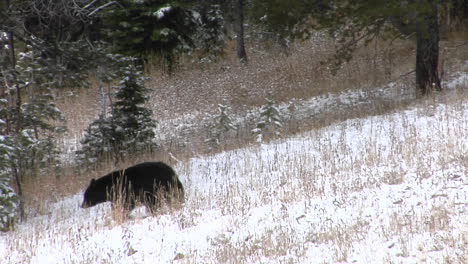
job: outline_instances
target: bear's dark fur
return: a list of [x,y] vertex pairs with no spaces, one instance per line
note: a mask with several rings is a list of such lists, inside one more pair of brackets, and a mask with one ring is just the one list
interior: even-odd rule
[[[152,211],[161,205],[162,201],[180,203],[184,203],[184,189],[182,184],[172,168],[163,162],[145,162],[130,167],[126,169],[112,172],[96,180],[92,179],[90,184],[84,194],[84,198],[82,208],[90,207],[108,201],[114,202],[121,201],[124,209],[129,211],[133,209],[137,202],[143,203],[146,207]],[[175,202],[172,198],[176,198]]]

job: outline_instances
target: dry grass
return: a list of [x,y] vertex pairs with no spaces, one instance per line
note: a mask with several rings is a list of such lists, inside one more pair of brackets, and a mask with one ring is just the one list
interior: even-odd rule
[[[214,236],[207,236],[209,250],[201,253],[196,244],[186,243],[172,249],[177,263],[296,263],[310,259],[321,259],[324,263],[353,262],[357,251],[364,255],[375,248],[373,242],[378,241],[386,245],[378,248],[384,257],[381,263],[438,261],[442,258],[445,263],[466,263],[466,234],[463,230],[466,201],[466,187],[463,186],[468,162],[462,154],[466,152],[466,126],[458,127],[453,125],[459,111],[466,111],[467,87],[454,94],[445,94],[419,100],[415,115],[404,112],[390,116],[352,120],[335,124],[332,128],[317,128],[297,137],[277,141],[274,149],[265,154],[259,146],[223,153],[223,157],[208,156],[203,164],[192,160],[183,160],[175,166],[188,189],[186,206],[182,210],[147,218],[133,217],[121,223],[113,218],[108,207],[98,208],[92,212],[79,212],[83,222],[70,218],[70,204],[63,204],[61,208],[40,219],[33,225],[36,230],[17,230],[7,242],[7,250],[14,252],[23,251],[23,262],[7,259],[13,263],[26,263],[43,248],[44,238],[54,245],[68,245],[73,254],[63,263],[114,263],[129,256],[142,254],[138,240],[158,235],[151,252],[163,252],[167,247],[170,232],[188,232],[206,219],[213,221],[213,229],[227,217],[225,227]],[[117,241],[122,244],[125,252],[106,250],[87,253],[81,245],[88,243],[89,237],[109,229],[119,230]],[[420,118],[432,117],[440,105],[450,105],[453,110],[438,116],[438,122],[427,122],[428,126],[437,126],[432,135],[425,137],[416,121]],[[356,147],[358,143],[348,138],[357,135],[369,139]],[[139,233],[131,226],[142,224],[149,229]],[[391,202],[377,207],[380,198]],[[177,228],[167,228],[167,221],[175,224]],[[300,142],[311,138],[315,140],[313,144]],[[67,220],[75,223],[71,228],[66,224]],[[214,210],[213,218],[206,216]],[[456,173],[448,168],[459,168]],[[81,257],[73,259],[74,254]]]
[[[243,110],[263,104],[265,96],[272,95],[277,102],[285,102],[295,98],[307,98],[327,93],[338,93],[348,89],[378,86],[393,78],[399,76],[400,71],[405,72],[411,68],[412,63],[407,57],[412,48],[408,43],[403,42],[383,51],[378,45],[386,45],[382,43],[376,43],[372,47],[359,50],[356,55],[356,59],[345,65],[337,76],[331,76],[325,65],[321,65],[320,61],[325,61],[332,53],[333,41],[319,35],[312,40],[293,45],[291,55],[285,56],[274,51],[252,50],[249,65],[245,66],[240,64],[231,58],[209,65],[201,65],[194,62],[185,63],[185,67],[170,77],[162,73],[151,74],[153,77],[148,86],[153,88],[154,92],[152,97],[154,109],[158,109],[157,114],[161,119],[172,118],[174,113],[183,114],[194,109],[201,112],[216,110],[216,103],[225,102],[237,110]],[[386,63],[389,59],[393,62]]]
[[[250,50],[250,64],[242,67],[230,54],[222,61],[208,65],[201,65],[186,59],[185,66],[171,77],[154,68],[148,71],[152,77],[147,86],[153,90],[149,104],[158,120],[164,123],[184,115],[193,115],[193,122],[198,122],[208,113],[215,114],[217,103],[224,103],[232,106],[235,113],[242,113],[264,103],[264,98],[271,93],[278,103],[328,94],[338,94],[350,90],[365,88],[371,93],[377,88],[413,69],[413,46],[403,41],[391,49],[381,42],[375,42],[368,48],[359,50],[355,59],[345,66],[338,76],[333,76],[319,63],[332,53],[330,40],[320,37],[312,41],[295,44],[289,57],[260,49]],[[467,134],[454,128],[440,127],[441,134],[452,133],[459,137],[448,137],[443,154],[436,160],[413,160],[414,155],[423,155],[418,148],[418,128],[411,125],[414,120],[406,120],[405,129],[412,135],[404,142],[392,145],[391,152],[396,159],[388,160],[383,156],[378,142],[379,131],[375,132],[375,141],[365,147],[362,158],[346,168],[337,158],[340,153],[347,153],[350,147],[343,143],[346,131],[359,125],[342,125],[342,139],[336,144],[324,141],[315,147],[328,162],[319,165],[308,152],[296,153],[285,162],[282,156],[259,168],[254,169],[257,163],[262,164],[260,155],[255,159],[246,159],[239,174],[250,175],[253,169],[273,176],[269,178],[253,179],[248,187],[233,182],[206,193],[189,192],[188,202],[182,212],[173,213],[175,220],[182,229],[196,226],[205,209],[220,208],[223,215],[236,215],[247,218],[256,206],[275,203],[291,204],[335,194],[337,207],[348,202],[353,193],[388,185],[400,185],[412,175],[421,182],[432,177],[428,168],[431,163],[450,164],[456,162],[468,168],[465,157],[449,154],[464,152],[451,150],[461,148],[459,139]],[[30,216],[51,214],[50,203],[85,189],[91,178],[98,178],[116,169],[121,169],[145,160],[161,160],[179,168],[180,176],[194,172],[188,159],[204,153],[221,152],[255,144],[248,126],[227,138],[224,145],[215,150],[209,149],[204,142],[207,131],[204,125],[193,129],[184,130],[165,142],[161,153],[132,157],[121,164],[103,163],[98,169],[81,174],[70,168],[28,179],[24,184],[25,201]],[[354,242],[364,240],[369,221],[363,215],[348,223],[328,221],[328,225],[311,224],[309,233],[304,237],[298,237],[294,227],[277,226],[257,237],[243,237],[244,241],[237,241],[222,235],[213,239],[211,258],[214,263],[250,263],[261,262],[263,257],[272,258],[284,256],[280,263],[295,263],[307,254],[310,243],[329,244],[334,252],[329,261],[349,261]],[[270,137],[265,140],[286,138],[309,131],[311,137],[321,138],[320,128],[349,119],[384,114],[419,104],[426,112],[439,103],[463,106],[467,100],[466,87],[460,87],[455,93],[415,100],[384,100],[377,97],[371,103],[343,107],[331,112],[318,113],[306,119],[291,119],[284,126],[280,137]],[[426,232],[435,233],[445,245],[461,249],[467,238],[452,237],[448,234],[453,224],[450,219],[459,206],[449,203],[433,207],[418,215],[410,215],[396,211],[387,224],[382,224],[382,235],[399,246],[398,253],[403,257],[414,251],[414,245],[408,245],[404,238]],[[78,142],[84,130],[100,111],[100,99],[97,84],[90,89],[82,89],[74,96],[62,95],[59,104],[68,121],[68,139],[64,141],[64,148],[76,148],[70,139]],[[42,223],[29,235],[21,231],[7,242],[9,250],[23,249],[26,264],[30,259],[30,254],[39,248],[43,236],[60,236],[61,229],[48,230],[50,225]],[[454,41],[443,43],[444,49],[442,59],[445,72],[453,72],[468,59],[468,50],[458,36]],[[114,218],[105,209],[98,217],[97,223],[89,223],[72,230],[64,243],[79,243],[95,232],[115,225]],[[292,217],[300,224],[310,220],[307,213],[322,207],[311,203],[305,204],[304,215],[291,215],[288,211],[272,216],[280,223]],[[384,163],[397,168],[403,160],[415,164],[416,172],[402,169],[373,175],[366,169]],[[197,177],[208,177],[208,170],[216,170],[219,175],[232,173],[235,167],[227,161],[195,172],[207,174]],[[197,263],[197,253],[193,250],[177,256],[179,263]],[[89,255],[84,263],[112,263],[113,257]],[[126,242],[131,240],[133,235],[128,227],[140,219],[122,220]],[[446,263],[463,263],[467,257],[447,254]],[[399,80],[403,88],[412,89],[412,75]],[[438,245],[429,240],[419,251],[428,252]],[[260,193],[259,197],[245,196],[244,191],[251,188]],[[231,223],[233,230],[245,224],[235,218]],[[279,167],[288,164],[287,174],[278,175]],[[194,184],[188,176],[185,183],[188,187]],[[58,219],[67,219],[66,209]],[[128,255],[135,249],[128,243]],[[189,144],[179,144],[183,136]],[[173,159],[169,153],[174,154],[181,163]],[[184,125],[175,120],[173,126]],[[71,258],[68,263],[79,263]],[[392,263],[394,259],[389,257],[387,263]],[[454,118],[446,115],[445,120]],[[162,216],[155,216],[158,222]]]
[[[363,48],[357,52],[354,60],[344,66],[337,76],[332,76],[321,62],[326,60],[333,52],[333,41],[318,34],[314,39],[293,45],[290,56],[278,54],[276,50],[263,50],[258,48],[250,50],[250,63],[246,66],[239,64],[234,57],[235,52],[228,50],[226,57],[219,62],[208,64],[201,64],[190,58],[182,59],[182,66],[174,75],[168,75],[154,66],[148,65],[148,75],[152,78],[146,85],[153,90],[149,104],[158,120],[165,120],[194,111],[215,113],[217,103],[226,103],[239,112],[264,103],[264,98],[271,94],[278,103],[289,101],[294,98],[307,98],[328,93],[337,93],[350,89],[379,86],[410,70],[413,64],[410,54],[414,49],[410,43],[402,42],[387,48],[388,43],[376,42],[368,48]],[[101,110],[101,96],[96,82],[92,82],[91,89],[79,91],[74,97],[65,92],[58,106],[67,117],[70,136],[79,138],[88,124]]]
[[[209,148],[205,142],[208,133],[206,120],[209,115],[216,113],[218,103],[229,104],[233,110],[233,114],[243,115],[244,111],[263,104],[265,96],[272,95],[278,103],[330,94],[338,94],[344,91],[363,88],[373,101],[369,103],[338,107],[332,111],[319,112],[307,118],[288,119],[281,131],[281,137],[285,137],[352,118],[381,114],[401,109],[414,102],[414,96],[407,100],[400,100],[397,93],[395,100],[382,99],[378,97],[372,98],[373,90],[411,70],[413,66],[414,47],[410,43],[401,41],[390,47],[386,42],[376,41],[368,47],[358,50],[354,60],[344,66],[337,76],[331,76],[326,67],[319,64],[332,53],[332,41],[318,34],[313,40],[293,45],[290,56],[281,55],[275,50],[265,50],[254,46],[250,51],[250,64],[246,66],[240,65],[234,57],[235,52],[229,51],[222,61],[210,64],[195,63],[192,58],[185,58],[181,69],[173,75],[169,76],[149,64],[148,73],[152,78],[146,85],[153,90],[148,106],[152,108],[156,119],[168,124],[161,133],[170,133],[173,128],[175,133],[162,142],[163,150],[159,153],[150,155],[146,154],[130,158],[117,166],[111,163],[102,164],[99,169],[81,174],[73,169],[64,169],[58,172],[51,171],[45,174],[30,178],[24,183],[26,205],[40,212],[41,201],[55,201],[63,196],[78,192],[86,187],[90,179],[99,177],[115,169],[121,169],[137,162],[148,160],[161,160],[173,165],[178,162],[170,156],[175,155],[178,160],[185,160],[196,155],[230,150],[255,143],[250,131],[253,124],[248,122],[236,132],[227,136],[223,145],[216,149]],[[64,150],[71,151],[76,149],[85,129],[101,110],[101,98],[97,82],[93,81],[91,88],[61,94],[58,105],[67,119],[68,132],[62,144]],[[459,45],[465,35],[458,34],[449,42],[443,43],[444,49],[442,60],[445,72],[455,71],[468,57],[468,48]],[[412,86],[412,74],[399,80],[402,84],[402,90]],[[180,124],[187,121],[173,117],[191,115],[191,124]],[[294,116],[295,106],[293,102],[290,111]],[[278,138],[271,134],[265,140]],[[36,184],[40,178],[41,184]]]

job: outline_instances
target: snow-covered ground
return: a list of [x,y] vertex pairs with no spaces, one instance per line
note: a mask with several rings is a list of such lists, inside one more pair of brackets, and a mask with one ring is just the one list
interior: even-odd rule
[[[0,263],[213,263],[468,263],[468,102],[450,99],[426,103],[392,114],[349,120],[292,137],[288,139],[179,162],[175,167],[187,191],[187,201],[183,209],[152,216],[147,214],[143,208],[139,208],[123,223],[112,214],[109,203],[86,209],[79,208],[82,197],[80,193],[49,205],[48,212],[18,225],[16,231],[0,235]],[[465,75],[454,79],[452,85],[467,83]]]

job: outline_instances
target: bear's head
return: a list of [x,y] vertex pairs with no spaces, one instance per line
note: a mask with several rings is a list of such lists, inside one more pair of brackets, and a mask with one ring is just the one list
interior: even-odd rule
[[81,208],[86,208],[91,207],[103,202],[107,201],[106,187],[104,186],[100,186],[96,180],[92,179],[89,185],[84,194],[84,198]]

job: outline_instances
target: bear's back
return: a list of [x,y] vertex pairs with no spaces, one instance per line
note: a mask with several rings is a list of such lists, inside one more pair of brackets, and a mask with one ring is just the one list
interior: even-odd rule
[[134,188],[138,188],[147,187],[157,185],[167,186],[175,181],[176,177],[174,170],[169,166],[164,163],[160,162],[145,162],[130,167],[118,173],[121,177],[123,171],[127,180]]

